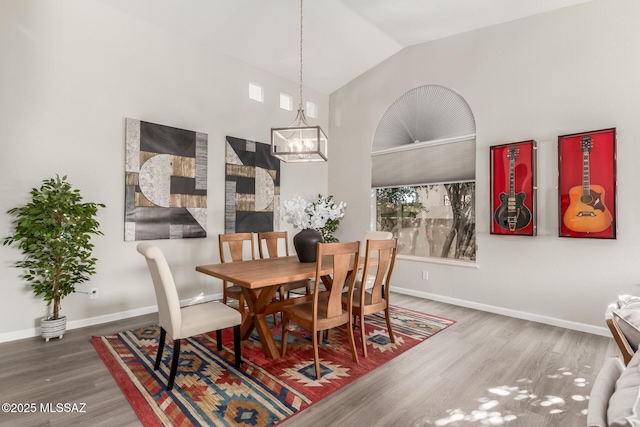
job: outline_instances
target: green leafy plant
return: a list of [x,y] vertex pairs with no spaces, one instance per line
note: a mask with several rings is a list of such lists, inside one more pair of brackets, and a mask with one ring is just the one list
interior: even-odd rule
[[61,178],[57,176],[43,181],[42,187],[31,189],[31,201],[24,205],[11,209],[7,213],[15,217],[13,223],[13,234],[5,238],[3,245],[17,244],[25,258],[13,265],[24,270],[22,278],[30,283],[35,295],[42,296],[49,306],[53,301],[53,314],[51,319],[59,319],[60,302],[63,298],[76,291],[75,286],[88,280],[91,275],[95,274],[95,266],[97,259],[92,257],[93,244],[91,242],[92,235],[102,235],[96,217],[99,207],[106,207],[99,203],[83,203],[79,189],[73,189],[65,176]]

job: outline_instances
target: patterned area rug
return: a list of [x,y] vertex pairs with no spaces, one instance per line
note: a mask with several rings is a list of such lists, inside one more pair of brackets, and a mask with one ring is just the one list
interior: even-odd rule
[[[108,336],[91,338],[94,346],[142,422],[146,426],[272,426],[299,412],[451,325],[454,321],[392,306],[392,325],[396,343],[390,343],[383,314],[366,317],[366,338],[369,344],[367,358],[362,357],[359,329],[354,331],[360,364],[353,363],[345,328],[332,330],[320,348],[322,378],[316,381],[310,333],[300,330],[300,337],[290,333],[286,358],[272,360],[264,355],[256,333],[242,344],[242,364],[239,370],[234,367],[233,340],[231,330],[223,332],[223,350],[219,353],[216,348],[215,333],[201,335],[182,341],[180,362],[173,390],[165,391],[172,350],[170,345],[165,346],[163,363],[158,371],[153,370],[158,343],[159,327],[155,325]],[[281,342],[280,324],[272,326],[278,346]]]

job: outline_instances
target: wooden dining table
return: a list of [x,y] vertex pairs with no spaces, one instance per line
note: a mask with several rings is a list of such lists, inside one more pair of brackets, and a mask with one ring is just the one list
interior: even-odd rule
[[[273,299],[280,284],[307,279],[313,279],[316,275],[316,262],[304,263],[300,262],[296,256],[288,256],[235,262],[204,265],[197,266],[196,271],[239,285],[242,289],[249,311],[248,315],[243,316],[243,321],[241,327],[242,338],[247,340],[255,328],[258,333],[265,355],[274,359],[279,359],[280,353],[266,318],[270,315],[281,311],[287,305],[297,304],[312,300],[313,295],[304,295],[299,297],[282,300]],[[330,275],[333,271],[332,259],[328,257],[323,260],[320,276],[326,288],[330,288],[332,282]]]

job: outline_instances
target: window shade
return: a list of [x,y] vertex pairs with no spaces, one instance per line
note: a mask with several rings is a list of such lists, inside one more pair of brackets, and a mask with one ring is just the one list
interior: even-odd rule
[[465,138],[457,138],[448,142],[433,144],[426,143],[411,145],[408,149],[394,150],[387,150],[372,154],[372,187],[395,187],[405,185],[414,185],[463,181],[475,181],[475,135]]
[[376,129],[372,146],[372,187],[385,187],[475,180],[475,121],[471,110],[466,102],[460,95],[445,87],[434,85],[417,87],[406,93],[393,103],[382,117]]

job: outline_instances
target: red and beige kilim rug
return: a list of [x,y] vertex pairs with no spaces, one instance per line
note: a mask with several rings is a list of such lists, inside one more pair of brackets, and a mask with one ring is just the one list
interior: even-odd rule
[[[383,315],[373,315],[366,318],[366,338],[369,344],[367,358],[362,357],[358,329],[355,333],[359,364],[352,361],[345,328],[332,330],[320,348],[322,378],[315,380],[313,351],[309,334],[300,337],[290,334],[287,356],[278,360],[267,358],[263,353],[256,333],[242,344],[242,369],[234,368],[233,341],[230,329],[223,334],[224,349],[219,353],[216,348],[215,333],[201,335],[182,341],[180,362],[173,390],[165,391],[172,350],[169,344],[165,347],[163,363],[158,371],[153,370],[158,343],[159,327],[155,325],[108,336],[91,338],[94,346],[142,422],[146,426],[272,426],[299,412],[451,325],[454,321],[392,306],[392,325],[396,343],[390,344]],[[280,324],[272,328],[280,346]]]

